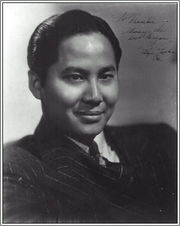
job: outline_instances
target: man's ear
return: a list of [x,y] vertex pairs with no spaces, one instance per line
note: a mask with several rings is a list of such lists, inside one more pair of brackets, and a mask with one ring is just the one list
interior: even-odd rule
[[29,88],[32,93],[33,94],[35,98],[40,99],[41,99],[41,85],[39,77],[35,72],[29,71],[28,72],[29,84]]

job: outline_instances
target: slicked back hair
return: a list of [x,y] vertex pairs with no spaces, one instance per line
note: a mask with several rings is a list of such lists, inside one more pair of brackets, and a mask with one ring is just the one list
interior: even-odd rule
[[110,42],[113,48],[114,53],[117,67],[118,68],[119,63],[121,56],[121,49],[119,45],[119,42],[114,33],[108,24],[102,19],[87,12],[80,10],[72,10],[64,13],[60,15],[56,15],[52,16],[41,23],[38,26],[33,33],[30,39],[28,47],[28,54],[27,59],[30,70],[38,74],[42,85],[45,82],[48,68],[58,60],[58,47],[63,40],[72,36],[79,34],[86,34],[94,32],[100,33],[104,35]]

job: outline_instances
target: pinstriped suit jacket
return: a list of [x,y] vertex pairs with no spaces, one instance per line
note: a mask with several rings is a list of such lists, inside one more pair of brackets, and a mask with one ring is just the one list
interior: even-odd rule
[[3,190],[3,219],[4,223],[133,223],[141,222],[146,223],[176,223],[176,134],[174,130],[165,124],[147,124],[119,127],[105,127],[105,135],[108,142],[118,155],[121,161],[121,173],[118,174],[108,169],[98,165],[85,153],[81,149],[68,139],[62,136],[61,139],[57,138],[55,132],[50,131],[44,123],[40,121],[40,125],[37,128],[34,135],[27,136],[16,142],[6,145],[3,156],[4,157],[3,172],[4,177]]

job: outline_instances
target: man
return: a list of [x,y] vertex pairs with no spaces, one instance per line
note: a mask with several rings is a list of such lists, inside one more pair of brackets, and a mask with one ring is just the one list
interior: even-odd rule
[[121,51],[118,40],[107,23],[100,18],[80,10],[73,10],[60,15],[52,16],[38,26],[31,37],[28,48],[29,82],[29,87],[33,95],[41,101],[43,116],[33,135],[27,136],[16,142],[6,145],[4,153],[4,222],[9,223],[117,223],[144,222],[149,223],[156,222],[176,222],[176,137],[175,132],[165,124],[151,125],[142,125],[122,127],[111,127],[106,125],[112,113],[118,97],[119,88],[118,67],[121,55]]

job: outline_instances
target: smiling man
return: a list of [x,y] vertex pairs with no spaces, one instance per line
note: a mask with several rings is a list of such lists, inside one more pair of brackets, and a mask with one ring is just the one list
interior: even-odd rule
[[112,127],[106,125],[113,112],[119,93],[118,67],[121,55],[121,51],[118,40],[108,24],[102,19],[80,10],[72,10],[60,15],[56,15],[49,18],[37,27],[31,37],[28,48],[29,82],[29,87],[33,95],[41,101],[43,116],[33,135],[27,136],[16,142],[6,145],[4,152],[4,184],[3,188],[4,196],[4,223],[127,223],[138,222],[155,223],[176,222],[176,136],[174,130],[164,124],[150,125],[139,125],[120,127]]
[[35,97],[41,99],[44,116],[47,121],[51,121],[55,127],[59,128],[63,133],[83,142],[92,140],[98,134],[102,131],[111,115],[118,96],[118,79],[116,62],[112,46],[106,37],[99,33],[92,32],[88,34],[77,34],[64,40],[58,47],[59,56],[57,62],[56,62],[48,68],[45,84],[41,86],[38,75],[31,72],[29,72],[31,90]]

